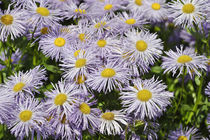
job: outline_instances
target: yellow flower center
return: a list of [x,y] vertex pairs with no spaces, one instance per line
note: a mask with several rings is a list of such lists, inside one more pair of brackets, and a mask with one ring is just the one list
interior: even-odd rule
[[76,68],[80,68],[85,66],[86,64],[86,59],[82,58],[78,59],[77,58],[75,65]]
[[83,74],[83,76],[81,75],[79,75],[77,80],[77,84],[81,84],[85,82],[86,78]]
[[48,16],[50,13],[48,9],[44,7],[38,7],[36,10],[36,12],[42,16]]
[[97,29],[106,25],[106,22],[101,21],[101,22],[96,23],[96,24],[93,26]]
[[88,104],[84,103],[82,103],[79,107],[80,111],[84,114],[90,114],[91,109]]
[[128,19],[124,22],[127,24],[132,25],[136,23],[136,20],[132,18],[130,19]]
[[32,115],[32,111],[28,110],[23,110],[25,111],[20,112],[19,117],[21,121],[25,122],[31,120]]
[[80,36],[77,38],[81,39],[79,40],[83,42],[85,41],[85,35],[86,34],[82,33],[78,35]]
[[110,68],[106,68],[101,72],[101,76],[106,78],[110,78],[114,76],[115,76],[116,73],[114,69]]
[[136,49],[141,52],[142,52],[146,50],[148,45],[147,44],[145,41],[141,40],[140,40],[136,42]]
[[186,136],[179,136],[177,140],[188,140]]
[[104,6],[104,10],[110,10],[114,7],[113,6],[112,4],[108,4]]
[[13,16],[12,16],[8,14],[7,15],[3,15],[1,18],[1,22],[6,25],[11,25],[13,22]]
[[183,13],[190,14],[194,12],[195,8],[195,6],[193,4],[189,3],[185,4],[184,4],[182,8]]
[[39,31],[43,34],[48,34],[48,28],[46,27],[44,27]]
[[149,90],[143,89],[144,90],[140,90],[137,94],[137,98],[141,101],[145,102],[149,100],[150,98],[151,100],[152,94]]
[[191,57],[187,55],[184,55],[180,56],[177,60],[177,62],[182,64],[192,61],[192,57]]
[[151,7],[152,7],[153,10],[160,10],[161,7],[159,3],[153,3]]
[[111,121],[112,120],[114,120],[114,113],[110,112],[107,112],[103,114],[102,117],[103,119]]
[[98,46],[102,48],[106,46],[107,43],[106,40],[98,40],[97,43]]
[[142,0],[135,0],[135,4],[139,6],[143,5],[142,4]]
[[75,13],[86,14],[86,10],[79,9],[75,9]]
[[63,93],[61,93],[57,95],[56,96],[54,100],[54,104],[58,106],[58,105],[62,105],[66,102],[67,98],[67,95]]
[[54,40],[54,44],[58,47],[63,47],[65,44],[65,39],[61,37],[59,37]]
[[25,85],[24,83],[20,82],[18,83],[13,87],[13,91],[16,92],[18,92],[22,90]]

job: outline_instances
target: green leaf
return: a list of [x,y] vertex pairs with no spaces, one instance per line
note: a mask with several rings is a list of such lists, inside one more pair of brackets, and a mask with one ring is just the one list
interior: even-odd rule
[[162,72],[162,68],[159,66],[154,66],[154,68],[153,66],[151,70],[153,73],[157,73],[158,74]]
[[200,79],[197,75],[195,78],[195,82],[197,86],[200,86],[201,82],[200,83]]
[[59,67],[53,65],[49,65],[45,64],[44,65],[48,71],[55,73],[62,73],[62,72]]

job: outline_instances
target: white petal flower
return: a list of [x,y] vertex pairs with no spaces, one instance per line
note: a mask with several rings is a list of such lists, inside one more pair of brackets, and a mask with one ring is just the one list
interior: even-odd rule
[[100,132],[103,134],[113,135],[117,135],[121,134],[123,130],[120,125],[120,124],[127,125],[127,119],[125,114],[121,111],[108,111],[108,109],[105,113],[101,114],[101,119]]
[[173,93],[166,91],[167,86],[162,83],[162,81],[159,81],[153,77],[152,79],[144,80],[137,79],[133,81],[133,86],[129,86],[123,89],[123,92],[120,93],[121,97],[119,98],[122,99],[122,103],[125,108],[125,112],[126,111],[130,114],[134,114],[135,117],[141,119],[145,119],[146,117],[150,119],[153,119],[160,116],[162,113],[170,103],[170,98],[173,97]]
[[0,40],[5,41],[6,41],[8,36],[11,35],[11,39],[13,40],[18,37],[22,36],[26,31],[26,27],[25,12],[20,8],[15,8],[14,10],[10,10],[10,5],[7,10],[4,12],[3,13],[0,9]]
[[208,0],[188,0],[176,1],[173,0],[169,5],[170,9],[169,8],[170,16],[170,17],[174,18],[174,21],[175,25],[182,25],[183,27],[187,26],[188,27],[193,27],[193,24],[195,24],[197,25],[204,21],[206,14],[206,12],[208,4]]
[[164,73],[168,72],[172,72],[174,76],[178,70],[178,73],[177,78],[183,71],[184,67],[186,67],[186,71],[188,72],[192,79],[192,71],[195,72],[196,75],[201,76],[201,73],[197,70],[200,70],[198,69],[206,71],[207,70],[207,66],[206,61],[207,63],[207,58],[203,55],[197,55],[194,48],[185,48],[187,49],[183,50],[183,46],[182,45],[180,49],[176,47],[177,52],[170,50],[167,52],[165,52],[167,56],[163,56],[163,61],[162,65],[161,65],[163,69],[165,69]]

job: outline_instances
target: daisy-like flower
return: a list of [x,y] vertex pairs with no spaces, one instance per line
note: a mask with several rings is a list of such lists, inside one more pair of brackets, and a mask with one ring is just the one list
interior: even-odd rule
[[170,13],[170,17],[174,18],[174,21],[175,25],[182,25],[184,27],[193,27],[193,23],[195,23],[197,25],[204,21],[206,14],[205,10],[206,11],[208,4],[207,5],[208,0],[190,0],[174,1],[174,0],[169,4],[170,10],[169,8]]
[[74,19],[78,18],[85,19],[85,20],[89,18],[90,18],[90,16],[88,12],[89,12],[88,9],[89,6],[87,4],[83,3],[82,3],[78,6],[73,2],[69,2],[71,3],[64,6],[64,11],[60,14],[63,16],[67,19],[69,19],[73,18]]
[[127,7],[130,11],[134,11],[145,12],[146,8],[145,0],[128,0],[129,3]]
[[101,123],[100,128],[99,128],[101,133],[103,134],[114,135],[120,135],[123,130],[120,125],[123,124],[123,125],[127,125],[127,118],[125,114],[123,113],[125,112],[119,111],[109,111],[107,110],[106,112],[101,114]]
[[210,82],[209,82],[205,90],[205,94],[209,97],[210,97]]
[[119,48],[120,44],[120,40],[115,36],[110,35],[106,34],[108,35],[99,36],[94,39],[96,40],[91,41],[94,43],[90,46],[95,49],[93,50],[95,51],[97,56],[104,58],[108,56],[114,51]]
[[80,76],[89,75],[90,72],[94,70],[94,68],[93,66],[98,64],[98,60],[95,55],[93,51],[90,49],[81,49],[83,50],[79,50],[75,51],[74,55],[70,54],[67,56],[66,56],[60,61],[63,63],[59,65],[62,67],[61,70],[64,70],[64,74],[63,77],[67,79],[72,81],[73,80],[78,80],[74,78],[78,78]]
[[125,34],[126,36],[123,43],[124,43],[124,51],[129,58],[130,61],[135,62],[143,61],[144,62],[147,64],[154,64],[156,59],[158,59],[162,53],[163,47],[161,39],[157,38],[157,34],[152,34],[147,31],[143,31],[139,32],[135,30],[131,30]]
[[0,101],[0,124],[4,123],[6,120],[9,120],[11,114],[10,110],[11,112],[11,108],[14,108],[14,98],[10,96],[12,95],[7,94],[7,92],[4,87],[3,89],[0,85],[0,98],[1,96]]
[[93,89],[98,91],[99,92],[103,91],[105,93],[110,92],[114,89],[118,88],[120,91],[122,88],[122,84],[127,84],[128,80],[128,69],[123,66],[125,65],[121,65],[123,64],[116,62],[118,61],[112,62],[108,61],[106,65],[101,67],[100,67],[92,73],[91,73],[89,78],[87,81],[88,86],[89,86]]
[[43,80],[47,80],[46,73],[45,69],[41,69],[40,66],[38,66],[26,72],[25,73],[20,71],[21,72],[16,73],[8,78],[8,79],[3,86],[6,90],[7,88],[7,92],[13,96],[18,97],[23,97],[27,95],[32,95],[33,97],[33,91],[38,92],[37,89],[39,89],[43,84]]
[[196,132],[199,130],[193,127],[194,128],[183,128],[182,124],[181,126],[180,124],[180,128],[176,129],[178,130],[173,131],[169,134],[168,139],[173,140],[189,140],[187,139],[192,140],[201,139],[201,135],[200,137],[199,133]]
[[101,17],[107,14],[111,17],[115,16],[114,15],[114,13],[117,9],[118,10],[122,8],[121,1],[122,0],[106,0],[102,1],[98,1],[94,3],[90,10],[92,15],[95,16],[101,16]]
[[122,90],[124,91],[119,94],[121,95],[120,99],[122,99],[122,103],[125,108],[125,111],[129,113],[129,114],[133,114],[136,118],[144,120],[147,116],[149,119],[153,119],[160,116],[162,113],[170,103],[170,98],[173,97],[173,93],[166,91],[167,86],[162,83],[162,81],[159,81],[153,77],[153,78],[147,80],[143,80],[137,79],[133,80],[133,85],[125,88]]
[[24,16],[25,18],[25,14],[23,10],[19,7],[12,10],[10,10],[10,4],[7,10],[3,12],[0,9],[0,40],[2,41],[6,41],[8,36],[10,35],[12,40],[13,40],[18,37],[22,36],[25,32],[26,31],[26,27],[25,23],[26,23]]
[[96,101],[90,101],[94,98],[92,97],[88,99],[84,97],[82,99],[81,97],[76,99],[80,101],[75,105],[75,106],[71,115],[71,122],[73,122],[78,128],[82,128],[82,130],[90,129],[92,130],[96,130],[100,124],[99,116],[100,114],[100,110],[96,108],[94,108],[90,107],[96,104]]
[[43,36],[39,42],[39,48],[46,56],[50,56],[53,60],[54,59],[54,57],[57,62],[61,57],[61,53],[65,52],[70,46],[70,36],[69,34],[65,32],[61,32],[61,28],[59,28],[57,29],[52,31],[44,36]]
[[115,20],[117,24],[114,24],[117,26],[113,28],[116,30],[118,30],[119,33],[119,31],[122,32],[129,31],[129,29],[133,29],[134,27],[143,28],[142,26],[145,24],[146,24],[146,20],[143,17],[143,13],[138,11],[133,11],[129,14],[126,13],[128,12],[123,12],[122,14],[118,14],[115,19],[114,22]]
[[[19,49],[18,49],[13,53],[12,54],[10,62],[12,64],[17,64],[17,63],[20,59],[21,57],[21,53]],[[5,52],[1,52],[0,59],[5,62],[5,64],[6,65],[2,65],[0,63],[0,70],[6,67],[7,66],[4,66],[7,65],[9,63],[9,59],[7,57],[4,53]]]
[[146,0],[145,3],[147,8],[145,9],[147,9],[145,15],[146,13],[145,17],[149,20],[155,22],[160,22],[167,18],[168,14],[168,10],[166,2],[166,0]]
[[46,100],[45,105],[47,109],[46,111],[49,115],[50,116],[54,116],[57,114],[58,114],[62,117],[61,118],[65,115],[68,120],[73,108],[73,104],[77,102],[75,95],[76,96],[80,94],[80,90],[76,89],[75,88],[74,86],[63,81],[59,81],[58,84],[52,84],[53,88],[53,89],[44,93],[47,97],[47,102]]
[[185,48],[187,49],[183,50],[183,46],[181,46],[181,48],[176,47],[177,52],[170,50],[167,52],[166,53],[167,56],[163,56],[163,61],[162,65],[161,65],[163,69],[165,69],[164,73],[168,72],[172,72],[174,76],[178,70],[179,72],[177,76],[178,77],[182,72],[183,74],[184,68],[185,68],[191,77],[192,79],[192,72],[193,70],[195,74],[199,76],[201,76],[201,73],[197,70],[205,70],[206,72],[207,68],[206,64],[207,58],[203,55],[197,55],[194,49],[195,48]]
[[60,16],[59,18],[60,12],[60,10],[58,9],[52,9],[50,6],[49,1],[41,0],[39,1],[39,5],[38,7],[35,1],[29,1],[28,5],[26,7],[28,14],[27,12],[28,23],[35,28],[35,27],[41,25],[39,24],[50,25],[58,25],[59,20],[61,20]]
[[41,128],[42,130],[42,125],[46,123],[46,119],[45,118],[46,114],[43,109],[44,108],[42,103],[39,103],[39,101],[35,99],[31,98],[28,98],[24,100],[20,100],[16,106],[16,107],[11,113],[13,116],[8,122],[11,133],[15,135],[15,137],[20,137],[18,138],[22,139],[26,136],[27,137],[29,137],[31,133],[31,139],[34,139],[34,133],[36,132],[38,136],[42,135]]

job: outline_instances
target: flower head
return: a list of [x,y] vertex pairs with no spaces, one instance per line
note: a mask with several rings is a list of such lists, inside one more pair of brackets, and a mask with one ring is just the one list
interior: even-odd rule
[[182,45],[180,49],[176,47],[177,52],[170,50],[167,52],[166,53],[167,56],[163,56],[163,59],[162,68],[165,69],[164,73],[168,72],[172,72],[174,76],[178,70],[179,72],[177,76],[177,77],[182,73],[185,67],[188,74],[189,73],[192,78],[192,74],[191,71],[194,71],[196,75],[201,76],[201,73],[197,70],[205,70],[206,72],[207,68],[206,64],[207,58],[203,55],[197,55],[194,49],[192,48],[186,48],[184,51]]
[[127,125],[127,119],[125,114],[123,113],[125,112],[119,111],[109,111],[107,110],[106,112],[101,114],[101,117],[100,121],[101,119],[100,132],[103,134],[114,135],[118,134],[119,135],[123,130],[120,125],[120,124]]
[[6,41],[8,36],[10,35],[12,40],[13,40],[18,37],[22,36],[26,31],[26,22],[24,17],[25,17],[24,11],[19,7],[18,9],[18,7],[12,10],[10,9],[11,5],[10,5],[7,10],[3,12],[0,9],[0,40],[2,41]]
[[170,17],[174,18],[174,21],[175,25],[182,25],[184,27],[193,27],[193,23],[195,23],[197,25],[204,21],[206,14],[206,10],[208,5],[207,2],[209,0],[201,0],[203,1],[197,0],[182,0],[182,2],[180,1],[173,1],[167,5],[171,8],[169,9],[170,15]]
[[120,99],[122,99],[122,103],[125,108],[125,111],[129,113],[130,114],[134,114],[135,117],[141,119],[145,119],[147,116],[149,119],[153,119],[160,116],[162,113],[170,103],[170,98],[173,97],[173,93],[166,91],[167,86],[153,77],[152,79],[145,80],[141,80],[139,79],[133,80],[133,85],[127,87],[122,90],[124,91],[120,93],[121,95]]

